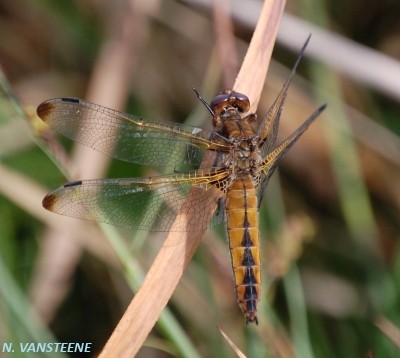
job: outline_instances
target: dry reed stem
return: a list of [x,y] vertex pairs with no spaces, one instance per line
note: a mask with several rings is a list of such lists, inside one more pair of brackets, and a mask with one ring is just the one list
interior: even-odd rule
[[247,357],[237,346],[230,337],[226,334],[222,328],[218,326],[218,328],[225,340],[239,358],[247,358]]
[[[259,100],[261,95],[270,61],[281,18],[284,10],[285,0],[278,1],[266,1],[263,6],[262,13],[260,17],[247,53],[235,82],[234,89],[239,92],[244,93],[249,97],[251,104],[250,111],[256,112]],[[272,15],[268,17],[262,15],[267,11]]]
[[[149,271],[141,287],[127,309],[99,357],[133,357],[138,352],[173,293],[186,267],[194,253],[203,236],[204,232],[189,233],[185,232],[175,232],[171,231],[165,241]],[[280,20],[284,10],[285,0],[279,0],[265,2],[254,34],[234,87],[236,90],[246,93],[252,102],[252,109],[255,110],[261,94]],[[186,214],[183,207],[177,220],[181,220]],[[207,214],[211,218],[214,212],[210,210]]]
[[350,78],[358,81],[399,101],[400,97],[400,61],[383,53],[353,41],[339,34],[328,31],[312,24],[293,15],[286,13],[282,20],[282,28],[278,36],[279,42],[290,48],[295,49],[307,34],[312,33],[312,44],[307,50],[307,56],[315,59],[343,73]]
[[223,81],[224,87],[229,88],[233,85],[239,67],[235,41],[234,30],[230,9],[230,5],[229,0],[213,0],[213,22],[216,35],[217,49],[219,54],[220,62],[222,63]]
[[383,333],[399,348],[400,348],[400,330],[398,326],[397,326],[391,321],[384,316],[380,314],[374,321],[375,326]]

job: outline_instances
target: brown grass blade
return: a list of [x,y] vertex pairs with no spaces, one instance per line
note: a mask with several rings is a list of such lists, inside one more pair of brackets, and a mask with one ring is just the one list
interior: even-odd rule
[[229,345],[234,351],[239,358],[247,358],[247,357],[237,346],[222,329],[218,325],[218,328],[220,332],[226,341]]
[[251,105],[250,111],[256,112],[258,104],[264,84],[272,53],[273,48],[277,34],[281,17],[283,13],[285,2],[284,0],[278,1],[265,1],[264,5],[248,50],[238,75],[236,79],[234,89],[238,92],[244,93],[249,97]]

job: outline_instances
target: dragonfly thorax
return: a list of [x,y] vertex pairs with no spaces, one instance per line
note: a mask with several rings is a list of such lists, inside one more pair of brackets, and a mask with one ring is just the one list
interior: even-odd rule
[[247,97],[238,93],[229,91],[215,97],[210,107],[214,110],[214,116],[213,120],[215,128],[214,131],[220,136],[224,138],[230,145],[230,151],[226,155],[224,162],[234,178],[241,177],[253,177],[258,175],[257,171],[261,161],[258,144],[260,139],[254,129],[253,123],[257,115],[248,113],[249,105],[249,101]]

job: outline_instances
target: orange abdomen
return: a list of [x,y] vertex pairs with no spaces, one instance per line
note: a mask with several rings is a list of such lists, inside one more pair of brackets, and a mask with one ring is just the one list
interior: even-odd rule
[[260,299],[261,279],[259,238],[258,215],[258,209],[256,192],[253,184],[250,179],[237,179],[228,189],[226,196],[226,207],[225,211],[227,222],[227,229],[232,262],[233,271],[235,279],[235,287],[238,304],[246,318],[246,322],[257,322],[257,303]]

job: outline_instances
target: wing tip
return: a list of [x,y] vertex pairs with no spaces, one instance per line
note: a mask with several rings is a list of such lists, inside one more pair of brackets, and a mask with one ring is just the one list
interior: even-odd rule
[[50,193],[46,195],[42,201],[42,205],[45,209],[50,211],[54,211],[54,208],[57,202],[57,197],[55,194],[51,193]]
[[57,98],[48,100],[41,103],[37,108],[37,114],[42,120],[46,122],[48,120],[50,112],[54,109],[56,102],[79,103],[81,100],[71,97],[60,97],[62,98]]
[[53,108],[53,104],[49,101],[44,101],[46,102],[42,102],[37,108],[37,114],[45,123],[49,116],[49,114]]

